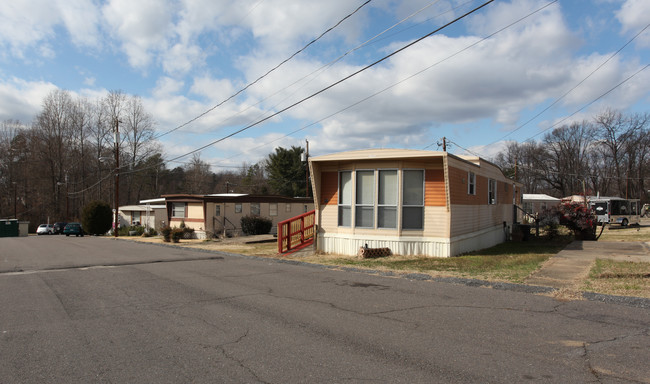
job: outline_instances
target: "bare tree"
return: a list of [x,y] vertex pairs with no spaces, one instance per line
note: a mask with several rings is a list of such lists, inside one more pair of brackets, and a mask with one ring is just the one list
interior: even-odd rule
[[543,140],[545,151],[544,156],[538,160],[536,167],[544,172],[543,179],[564,196],[582,193],[585,186],[588,164],[589,153],[594,136],[593,126],[588,122],[584,121],[580,123],[574,123],[569,126],[563,126],[554,130],[546,135]]
[[57,218],[61,218],[64,211],[61,191],[59,187],[60,183],[65,182],[65,171],[67,165],[74,161],[69,150],[72,140],[73,101],[69,92],[62,90],[56,90],[48,94],[44,100],[42,112],[37,116],[32,130],[35,136],[38,154],[38,161],[46,167],[49,187],[49,193],[42,194],[44,209],[48,215]]
[[123,120],[121,124],[125,146],[124,158],[128,161],[122,167],[130,172],[125,174],[126,178],[126,202],[132,201],[134,190],[138,196],[142,188],[135,188],[133,181],[138,179],[138,175],[131,172],[141,164],[144,159],[159,151],[158,147],[155,143],[153,139],[155,131],[153,117],[145,110],[140,98],[135,95],[127,99],[123,113]]
[[641,162],[647,159],[648,153],[647,142],[649,114],[624,115],[620,112],[608,109],[595,118],[596,129],[601,139],[600,145],[604,150],[603,155],[607,162],[613,165],[615,180],[617,187],[617,193],[621,196],[628,197],[633,190],[636,196],[643,179],[642,172],[647,166]]
[[187,193],[193,194],[200,193],[207,193],[205,192],[210,182],[211,176],[210,165],[207,163],[202,161],[199,154],[195,153],[190,163],[185,168],[186,185],[185,186]]

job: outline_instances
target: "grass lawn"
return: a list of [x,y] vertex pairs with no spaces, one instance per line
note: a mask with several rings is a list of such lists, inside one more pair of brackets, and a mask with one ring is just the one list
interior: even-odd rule
[[[235,239],[227,241],[182,240],[180,246],[259,256],[287,258],[319,264],[357,267],[378,270],[388,270],[406,273],[425,273],[434,276],[449,276],[518,283],[523,283],[524,279],[540,267],[542,263],[557,253],[573,240],[573,236],[565,229],[561,227],[561,235],[552,240],[532,237],[528,242],[506,242],[491,248],[452,258],[438,258],[407,256],[392,256],[375,259],[361,259],[355,256],[320,254],[309,256],[278,256],[276,243],[245,244]],[[597,260],[587,278],[582,283],[581,290],[617,295],[623,295],[650,298],[650,263],[617,262],[610,260]],[[631,226],[626,228],[615,225],[604,228],[599,241],[650,241],[650,219],[638,227]],[[139,239],[139,241],[162,242],[161,238]]]
[[[621,227],[620,225],[609,225],[602,230],[602,234],[598,240],[599,241],[650,241],[650,225]],[[598,227],[596,234],[600,233],[602,227]]]
[[644,263],[624,261],[620,262],[609,260],[597,259],[581,289],[588,291],[618,295],[650,298],[650,263]]
[[317,255],[299,258],[304,261],[330,265],[337,265],[380,270],[390,270],[408,273],[416,272],[430,274],[434,276],[451,276],[521,283],[531,273],[540,267],[542,263],[565,247],[573,239],[569,236],[560,236],[553,240],[539,239],[533,238],[529,241],[521,242],[508,242],[483,250],[452,258],[440,258],[405,256],[392,256],[374,259],[363,259],[353,256],[329,255]]

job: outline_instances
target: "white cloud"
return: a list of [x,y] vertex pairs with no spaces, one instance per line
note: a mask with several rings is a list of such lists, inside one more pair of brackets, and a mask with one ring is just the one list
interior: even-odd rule
[[[624,33],[636,33],[648,25],[648,16],[650,13],[650,2],[646,0],[626,0],[618,12],[616,12],[616,17],[622,25],[622,29]],[[647,29],[645,33],[638,37],[639,44],[645,47],[650,47],[650,33]]]
[[208,76],[195,77],[190,90],[191,93],[202,96],[211,102],[218,103],[233,95],[237,91],[232,83],[229,79],[215,79]]
[[[579,36],[568,28],[559,7],[553,6],[438,65],[434,64],[461,51],[478,40],[529,13],[542,3],[535,1],[518,1],[511,3],[500,3],[470,21],[476,36],[449,37],[444,35],[436,35],[413,46],[393,57],[387,64],[373,68],[287,112],[291,116],[309,121],[315,121],[345,108],[432,65],[433,67],[371,99],[324,121],[320,132],[312,132],[319,146],[338,150],[392,145],[408,147],[431,143],[430,130],[442,125],[489,121],[508,127],[514,127],[520,121],[522,112],[559,97],[584,78],[610,54],[576,57],[575,52],[580,42]],[[622,63],[614,60],[561,102],[569,109],[578,108],[591,101],[640,67],[637,63]],[[287,84],[314,68],[313,63],[295,60],[253,91],[259,96],[278,87],[274,84]],[[319,76],[309,89],[320,89],[359,68],[341,65]],[[633,93],[611,102],[625,108],[648,92],[639,78]],[[291,99],[296,100],[312,92],[305,89]],[[394,43],[389,52],[406,43]]]
[[28,123],[41,111],[41,104],[46,95],[57,88],[55,85],[47,82],[29,82],[21,79],[13,78],[6,81],[0,81],[0,122],[11,119],[18,120],[24,123]]
[[102,12],[113,36],[117,38],[131,65],[137,68],[146,68],[151,62],[155,54],[167,48],[167,40],[172,32],[172,18],[173,6],[169,1],[153,0],[136,1],[126,0],[111,0],[103,7]]
[[70,35],[73,43],[78,46],[96,48],[100,44],[99,19],[99,11],[92,0],[59,0],[59,8],[62,20]]
[[13,55],[22,59],[25,49],[35,46],[38,42],[53,37],[54,33],[54,28],[60,21],[59,14],[55,3],[47,0],[29,1],[4,1],[0,3],[0,42],[0,46],[9,47]]
[[182,90],[184,86],[184,82],[179,80],[174,79],[169,77],[161,77],[157,82],[155,87],[152,92],[155,98],[162,99],[172,96],[174,94],[178,93]]

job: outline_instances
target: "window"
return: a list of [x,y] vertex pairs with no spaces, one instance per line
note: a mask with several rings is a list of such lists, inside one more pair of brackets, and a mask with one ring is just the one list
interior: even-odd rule
[[475,188],[476,182],[476,178],[475,173],[471,172],[468,172],[468,192],[466,192],[470,195],[475,195],[476,193],[476,186]]
[[270,203],[269,207],[270,211],[270,216],[277,216],[278,214],[278,204],[276,203]]
[[186,203],[172,203],[172,217],[177,218],[185,218]]
[[338,226],[351,226],[351,213],[352,191],[352,181],[351,179],[352,171],[341,171],[339,175],[338,209]]
[[490,179],[488,181],[488,204],[493,205],[497,203],[496,198],[497,200],[497,187],[496,180]]
[[424,170],[403,170],[403,184],[402,188],[403,192],[402,219],[402,229],[423,229],[424,199]]
[[235,203],[235,213],[242,213],[242,204],[240,203]]
[[378,202],[377,225],[378,228],[397,228],[397,213],[398,191],[398,178],[396,170],[379,170],[378,175]]
[[533,203],[531,202],[524,202],[523,205],[523,209],[526,213],[531,214],[529,213],[534,213],[533,210]]
[[365,227],[374,228],[374,171],[370,170],[365,170],[363,171],[357,171],[356,176],[355,227]]
[[291,205],[290,203],[286,203],[285,210],[285,212],[291,212]]
[[141,217],[141,212],[139,211],[132,211],[132,220],[131,224],[134,225],[140,225]]
[[220,216],[221,214],[220,210],[221,206],[217,204],[215,207],[215,216]]
[[251,215],[260,215],[260,204],[258,203],[251,203],[250,206],[250,211]]

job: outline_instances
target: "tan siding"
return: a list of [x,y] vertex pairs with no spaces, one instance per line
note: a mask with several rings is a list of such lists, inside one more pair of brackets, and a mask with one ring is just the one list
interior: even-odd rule
[[202,203],[188,203],[187,206],[187,218],[190,219],[200,219],[202,220],[204,218],[203,205]]
[[512,205],[485,205],[481,206],[465,205],[452,205],[451,230],[452,237],[470,233],[498,226],[502,226],[504,221],[511,226],[512,218]]
[[[424,220],[424,228],[423,235],[429,237],[448,237],[450,230],[449,224],[450,220],[449,221],[450,214],[446,211],[446,205],[441,207],[425,207]],[[403,232],[403,236],[408,233]]]
[[326,205],[337,205],[338,201],[338,172],[323,172],[321,175],[321,204]]
[[425,172],[425,206],[446,206],[446,195],[444,175],[444,169],[437,170],[427,169]]
[[321,214],[321,220],[320,224],[321,228],[326,228],[328,232],[336,232],[338,224],[338,206],[334,205],[328,205],[322,207]]

